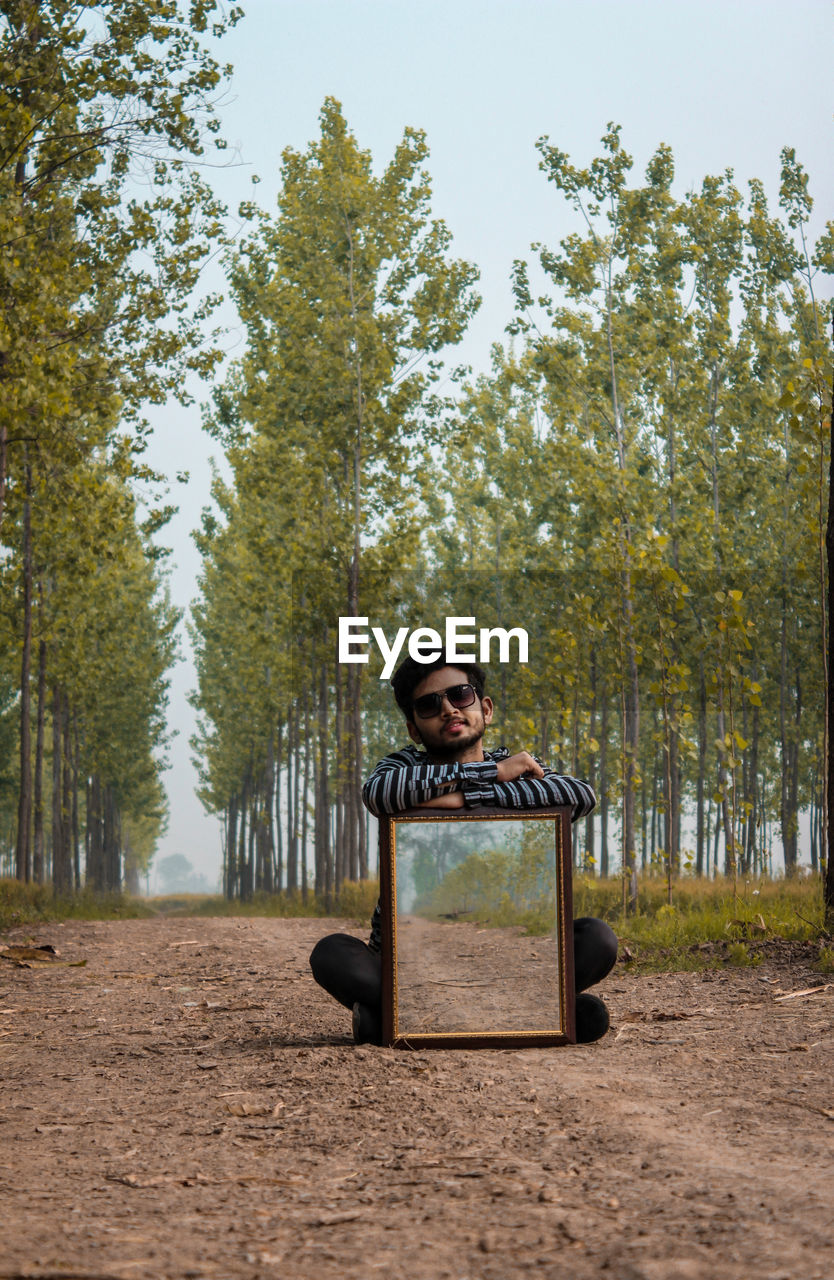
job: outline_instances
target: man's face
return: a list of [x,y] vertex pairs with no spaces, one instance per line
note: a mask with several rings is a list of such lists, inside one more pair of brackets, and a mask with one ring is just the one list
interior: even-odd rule
[[[456,708],[444,697],[439,711],[433,717],[421,717],[415,711],[407,722],[408,733],[416,744],[424,746],[430,757],[438,761],[453,761],[466,762],[483,759],[483,750],[481,743],[485,728],[492,720],[493,705],[489,696],[479,700],[477,695],[473,703],[463,708]],[[469,682],[465,670],[453,667],[444,667],[433,670],[414,690],[413,700],[427,693],[441,693],[451,687]]]

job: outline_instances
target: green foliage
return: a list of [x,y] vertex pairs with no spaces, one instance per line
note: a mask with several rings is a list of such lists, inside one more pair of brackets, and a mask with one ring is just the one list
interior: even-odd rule
[[751,954],[749,947],[743,942],[736,942],[729,947],[727,955],[727,963],[734,967],[758,967],[761,963],[761,957],[755,954]]
[[[226,445],[235,487],[214,486],[219,515],[209,511],[197,539],[205,563],[193,632],[198,667],[200,727],[194,743],[199,754],[203,798],[208,807],[234,816],[235,837],[247,822],[259,829],[258,864],[250,873],[245,842],[227,863],[228,890],[246,895],[271,875],[268,847],[277,756],[291,735],[298,765],[319,778],[341,809],[345,854],[337,863],[324,849],[329,818],[319,800],[311,817],[320,838],[314,873],[316,890],[324,894],[367,872],[363,819],[357,797],[363,780],[363,672],[356,666],[343,670],[334,662],[338,616],[385,612],[392,574],[404,566],[418,532],[415,500],[427,431],[426,412],[441,374],[440,351],[459,340],[477,303],[474,267],[451,258],[448,228],[431,214],[426,140],[420,131],[407,128],[389,163],[377,175],[368,152],[360,148],[335,100],[326,99],[320,115],[320,135],[303,153],[284,151],[277,217],[248,207],[255,226],[228,261],[233,294],[247,332],[247,349],[218,391],[207,428]],[[293,854],[288,857],[286,883],[291,892],[304,880]],[[301,823],[296,821],[287,841],[295,849]]]
[[147,900],[154,910],[167,915],[189,917],[232,916],[274,918],[308,918],[339,917],[355,921],[360,931],[367,928],[379,895],[378,881],[370,880],[359,882],[344,881],[334,902],[329,905],[324,897],[309,892],[305,899],[300,893],[273,893],[255,892],[249,900],[230,899],[215,895],[181,894],[156,896]]
[[88,891],[67,895],[55,895],[52,886],[22,883],[16,879],[0,878],[0,930],[68,919],[105,920],[150,918],[156,913],[147,901],[120,894],[102,894]]
[[[178,615],[168,602],[158,565],[163,553],[149,541],[174,509],[164,502],[163,480],[140,461],[148,435],[142,407],[173,397],[187,402],[186,373],[208,374],[221,356],[204,325],[217,299],[193,299],[203,261],[224,240],[224,211],[198,170],[209,145],[222,147],[212,102],[229,69],[219,66],[204,44],[240,19],[241,8],[215,0],[109,0],[94,7],[68,0],[9,0],[0,11],[0,535],[3,547],[0,662],[0,814],[10,785],[15,787],[14,822],[3,822],[2,845],[15,841],[17,874],[39,879],[52,868],[58,887],[79,886],[77,843],[86,833],[88,883],[102,889],[120,884],[122,851],[129,884],[146,868],[166,816],[159,777],[165,740],[166,671],[174,657],[173,634]],[[19,676],[18,752],[6,733],[6,676]],[[139,486],[148,515],[137,510]]]
[[[821,857],[824,549],[831,363],[824,336],[830,314],[819,277],[832,271],[829,230],[815,248],[806,241],[811,185],[792,151],[783,152],[779,210],[770,210],[760,181],[741,191],[729,169],[677,196],[672,150],[661,144],[640,176],[613,122],[596,157],[580,165],[545,137],[538,142],[540,166],[571,219],[564,238],[514,263],[513,346],[493,348],[492,372],[464,385],[455,401],[438,395],[439,347],[458,338],[475,305],[473,268],[449,260],[447,230],[430,217],[425,138],[410,129],[380,177],[350,133],[337,102],[325,102],[320,135],[304,153],[285,152],[277,218],[249,208],[255,228],[229,262],[233,288],[247,331],[247,350],[217,393],[207,426],[227,449],[234,483],[219,484],[198,539],[205,569],[194,617],[203,799],[227,818],[227,892],[246,895],[273,871],[293,892],[305,878],[297,863],[305,829],[316,888],[326,897],[364,868],[345,848],[362,825],[356,802],[364,761],[388,752],[403,730],[372,667],[336,669],[334,629],[339,614],[367,615],[388,634],[455,615],[529,630],[532,661],[489,672],[497,709],[492,740],[533,750],[561,771],[588,778],[600,791],[600,817],[583,825],[574,843],[576,867],[623,871],[616,910],[633,891],[630,872],[665,872],[664,894],[680,912],[681,869],[739,879],[772,871],[781,851],[789,874],[797,867],[800,814],[813,816],[815,867]],[[298,801],[285,809],[287,863],[279,868],[273,803],[293,770]],[[248,878],[246,833],[255,830],[258,869]],[[522,911],[516,886],[504,883],[508,913]],[[428,862],[414,881],[421,894],[433,892]],[[656,914],[672,938],[681,920]]]
[[337,896],[334,914],[357,920],[363,927],[371,918],[379,897],[379,882],[373,878],[360,881],[343,881]]
[[[744,896],[734,896],[732,879],[688,877],[675,882],[675,905],[667,903],[665,880],[659,877],[641,879],[637,911],[623,917],[620,879],[579,876],[573,878],[574,917],[591,916],[608,920],[620,939],[620,957],[640,970],[701,968],[725,963],[756,966],[761,962],[757,946],[773,940],[816,941],[823,935],[821,886],[815,879],[762,879],[745,884]],[[442,885],[416,905],[418,912],[447,919],[454,916],[489,927],[519,927],[529,934],[543,934],[552,930],[553,905],[518,896],[512,857],[492,855],[491,875],[472,877],[474,858],[463,862],[446,876]],[[821,948],[819,965],[824,972],[829,949]]]
[[183,855],[177,853],[161,859],[156,865],[155,869],[161,883],[162,895],[166,896],[180,889],[188,888],[186,883],[193,874],[193,867],[190,861]]
[[675,883],[675,906],[669,907],[665,900],[665,885],[659,878],[641,880],[637,912],[623,919],[616,883],[602,886],[599,897],[592,893],[583,899],[584,881],[580,881],[575,900],[576,915],[598,906],[618,933],[622,946],[628,947],[638,967],[660,968],[695,967],[722,962],[734,947],[743,947],[755,962],[757,945],[772,939],[813,942],[822,934],[822,904],[820,884],[815,878],[761,879],[745,884],[743,894],[733,897],[732,880],[720,877],[712,881],[689,876]]
[[466,853],[454,860],[450,857],[450,866],[436,883],[427,884],[421,875],[419,853],[415,858],[411,875],[418,894],[413,910],[432,917],[455,918],[459,915],[491,925],[521,924],[530,933],[546,933],[552,930],[555,910],[552,879],[552,826],[544,823],[541,828],[526,826],[514,846],[505,835],[499,847],[491,849],[478,845],[475,852]]
[[[531,670],[500,672],[499,732],[597,784],[604,775],[602,808],[617,807],[617,862],[662,863],[673,878],[682,866],[681,816],[696,820],[695,870],[709,869],[706,827],[720,825],[725,867],[765,870],[768,824],[777,821],[787,867],[796,866],[798,812],[821,807],[824,527],[827,497],[830,354],[820,342],[831,309],[812,275],[804,229],[810,189],[791,152],[783,154],[783,222],[770,214],[760,183],[752,183],[747,204],[728,173],[705,178],[699,190],[677,200],[670,149],[661,147],[635,185],[618,126],[608,127],[601,155],[582,168],[546,139],[540,140],[541,167],[573,211],[575,227],[556,247],[532,246],[538,263],[515,262],[516,317],[510,329],[524,341],[510,350],[494,348],[492,373],[466,388],[434,507],[429,556],[450,588],[441,605],[450,612],[487,614],[531,626]],[[608,847],[598,856],[589,824],[578,863],[609,867]],[[821,249],[814,262],[829,272],[832,264]]]

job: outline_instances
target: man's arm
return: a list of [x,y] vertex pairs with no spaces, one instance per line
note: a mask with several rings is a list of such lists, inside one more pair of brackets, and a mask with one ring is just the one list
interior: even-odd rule
[[575,821],[591,812],[597,803],[595,795],[588,782],[556,773],[526,752],[519,752],[498,762],[496,779],[478,787],[472,786],[467,789],[464,803],[522,809],[556,805],[571,806],[571,820]]
[[433,798],[422,802],[415,806],[416,808],[433,809],[442,809],[446,810],[464,808],[464,793],[460,790],[455,790],[436,796]]
[[[366,806],[373,814],[394,813],[413,807],[460,807],[469,801],[461,794],[471,787],[479,788],[499,775],[496,763],[489,759],[479,762],[425,763],[425,757],[414,748],[407,747],[384,758],[376,767],[363,787],[363,799]],[[451,800],[452,795],[461,795],[461,800]]]

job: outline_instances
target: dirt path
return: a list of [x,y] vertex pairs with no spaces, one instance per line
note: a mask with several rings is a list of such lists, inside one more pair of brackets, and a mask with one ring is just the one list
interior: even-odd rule
[[597,1045],[549,1050],[408,1052],[352,1046],[347,1015],[311,983],[306,958],[315,939],[344,921],[159,920],[45,926],[36,937],[85,967],[20,969],[0,960],[0,1276],[215,1280],[380,1276],[427,1280],[536,1276],[604,1280],[829,1280],[834,1273],[834,989],[786,1001],[778,995],[825,982],[801,960],[769,959],[756,969],[639,978],[617,970],[602,988],[612,1008],[613,1030]]

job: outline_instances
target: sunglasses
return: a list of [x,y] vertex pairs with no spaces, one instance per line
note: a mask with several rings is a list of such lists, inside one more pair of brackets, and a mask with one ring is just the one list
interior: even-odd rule
[[475,688],[469,682],[449,687],[442,691],[427,693],[415,699],[412,705],[415,713],[421,718],[431,718],[440,712],[445,697],[455,709],[462,709],[473,704],[477,696]]

